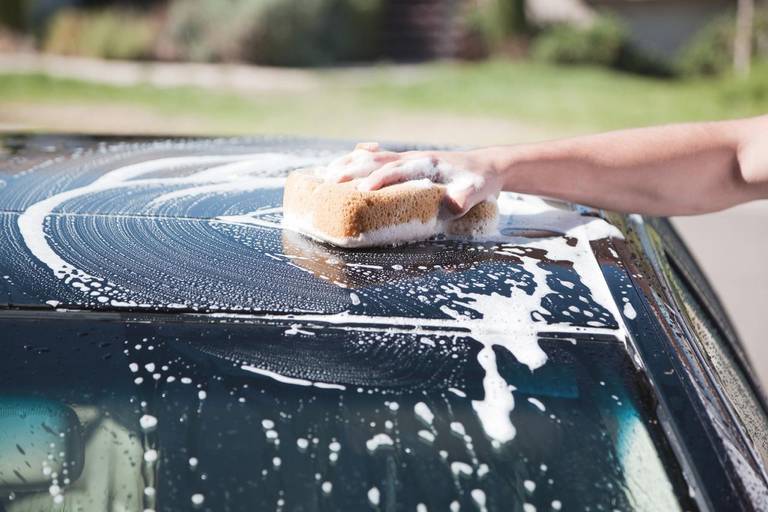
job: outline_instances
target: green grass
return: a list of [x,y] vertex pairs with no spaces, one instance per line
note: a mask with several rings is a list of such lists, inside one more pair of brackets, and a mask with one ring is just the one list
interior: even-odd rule
[[361,91],[371,104],[400,109],[442,111],[507,118],[577,130],[606,129],[689,120],[702,120],[753,115],[768,112],[768,67],[758,67],[748,81],[735,78],[683,80],[649,78],[597,68],[573,67],[558,67],[528,62],[492,61],[473,65],[441,64],[433,65],[423,78],[407,85],[393,85],[385,80],[386,70],[381,71],[381,77],[376,83],[363,87]]
[[[277,94],[249,97],[228,93],[219,93],[192,87],[158,88],[147,86],[122,87],[68,79],[54,78],[37,74],[17,74],[13,75],[0,75],[0,111],[3,103],[26,103],[53,107],[65,105],[122,106],[145,110],[164,116],[187,116],[200,120],[200,131],[210,133],[244,133],[265,125],[273,124],[277,132],[294,122],[301,125],[314,116],[316,108],[309,99],[285,94]],[[83,123],[87,126],[88,120],[84,118]],[[93,113],[98,116],[98,108]]]
[[[309,93],[268,93],[248,95],[215,92],[196,88],[159,89],[147,86],[121,87],[30,74],[0,75],[0,116],[3,105],[16,104],[44,105],[53,109],[63,105],[92,105],[96,116],[100,105],[123,106],[145,110],[172,120],[175,115],[199,120],[199,132],[224,134],[253,132],[304,133],[334,136],[350,134],[365,116],[438,113],[517,121],[561,133],[607,129],[688,120],[716,119],[768,113],[768,67],[758,67],[749,80],[739,80],[735,78],[688,80],[653,79],[593,68],[558,67],[528,62],[490,61],[478,64],[438,63],[406,68],[379,66],[364,70],[329,70],[316,72],[321,86]],[[87,132],[88,120],[83,119],[83,129]]]

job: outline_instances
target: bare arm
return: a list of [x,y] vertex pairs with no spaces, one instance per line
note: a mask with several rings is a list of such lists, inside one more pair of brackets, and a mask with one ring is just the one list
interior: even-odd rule
[[750,200],[768,197],[768,152],[759,150],[768,148],[768,117],[747,120],[665,126],[620,131],[534,145],[493,149],[488,151],[503,179],[504,189],[558,198],[611,210],[660,215],[687,215],[719,210]]
[[[656,215],[686,215],[716,211],[744,202],[768,197],[768,116],[741,120],[674,125],[626,130],[527,145],[489,147],[465,152],[414,152],[400,153],[380,152],[375,145],[365,145],[363,151],[368,151],[375,157],[359,188],[372,190],[396,182],[425,176],[413,162],[429,159],[436,170],[426,176],[448,184],[454,210],[462,212],[500,189],[540,195],[611,210]],[[342,173],[336,177],[341,181],[350,177]],[[458,177],[456,187],[449,183]]]

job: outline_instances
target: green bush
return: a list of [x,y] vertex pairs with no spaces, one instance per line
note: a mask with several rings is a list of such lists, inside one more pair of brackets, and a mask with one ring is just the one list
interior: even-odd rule
[[200,61],[242,61],[273,65],[320,65],[338,62],[365,60],[377,57],[380,52],[379,40],[382,0],[228,0],[174,0],[169,10],[166,31],[170,39],[171,55],[176,58]]
[[560,64],[584,64],[606,66],[618,66],[623,50],[628,44],[628,34],[624,27],[612,17],[600,16],[589,27],[581,27],[570,25],[557,25],[546,30],[534,40],[533,53],[534,57],[540,60]]
[[161,46],[167,47],[167,58],[196,61],[230,61],[243,60],[243,50],[262,12],[267,7],[270,0],[174,0],[169,9],[164,32],[166,37]]
[[466,12],[464,23],[465,29],[481,37],[489,48],[496,48],[509,37],[525,34],[528,28],[525,13],[524,2],[520,0],[492,0],[484,2],[473,3]]
[[458,56],[466,59],[475,60],[487,57],[491,54],[510,47],[526,47],[529,31],[525,10],[525,0],[490,0],[482,2],[469,2],[463,12],[462,27],[462,37],[459,43]]
[[25,20],[27,12],[26,5],[24,0],[0,0],[0,27],[6,27],[15,30],[20,31],[25,28]]
[[[682,52],[678,64],[681,71],[689,75],[714,75],[721,74],[732,69],[733,63],[734,40],[736,29],[735,15],[731,14],[719,18],[702,28]],[[768,55],[768,9],[756,9],[754,21],[753,54],[756,60],[765,59]]]
[[43,49],[48,52],[70,55],[76,55],[112,59],[138,59],[152,56],[156,30],[148,17],[133,12],[120,9],[110,9],[98,11],[85,11],[65,9],[58,12],[50,22],[44,38]]

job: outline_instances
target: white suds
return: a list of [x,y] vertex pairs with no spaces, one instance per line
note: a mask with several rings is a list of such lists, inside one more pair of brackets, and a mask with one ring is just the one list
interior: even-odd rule
[[[311,218],[293,215],[285,213],[283,219],[283,228],[298,232],[323,242],[327,242],[340,247],[349,248],[369,247],[395,245],[415,241],[428,239],[440,231],[438,220],[434,218],[424,222],[416,220],[368,231],[353,237],[335,237],[322,232],[314,228],[314,224]],[[248,215],[237,218],[232,217],[226,218],[229,222],[246,224],[250,223]]]
[[304,386],[312,386],[324,389],[331,389],[344,390],[347,388],[343,385],[335,384],[331,383],[315,382],[307,380],[285,376],[269,370],[263,369],[250,365],[242,365],[240,368],[244,370],[262,375],[283,383]]
[[418,340],[423,344],[431,347],[435,347],[436,345],[434,341],[429,338],[425,337],[422,337]]
[[423,402],[419,402],[414,405],[414,412],[419,419],[427,426],[431,426],[434,419],[434,415],[427,405]]
[[482,511],[486,510],[486,495],[484,491],[480,489],[474,489],[471,491],[471,495],[478,508]]
[[145,414],[139,420],[140,425],[143,431],[148,432],[155,429],[158,423],[157,418],[151,415]]
[[429,431],[425,430],[419,430],[418,432],[418,436],[422,439],[430,444],[434,442],[435,437],[433,433]]
[[369,501],[372,505],[377,506],[379,505],[380,501],[380,492],[378,488],[377,487],[373,487],[368,490],[367,495]]
[[546,408],[543,403],[539,400],[535,398],[531,397],[530,397],[526,400],[533,405],[542,412],[543,412],[547,409]]
[[366,447],[369,453],[373,453],[377,451],[380,447],[392,447],[394,444],[392,438],[388,434],[384,433],[375,434],[374,437],[366,441]]
[[634,320],[635,319],[637,315],[636,311],[633,306],[630,302],[625,302],[623,308],[623,313],[626,318],[630,320]]
[[473,472],[473,468],[469,464],[459,461],[450,463],[451,470],[454,476],[471,476]]

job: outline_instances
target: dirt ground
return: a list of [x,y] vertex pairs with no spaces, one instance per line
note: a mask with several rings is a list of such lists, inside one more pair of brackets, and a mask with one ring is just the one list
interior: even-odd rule
[[245,133],[256,135],[291,135],[366,140],[427,143],[442,145],[480,145],[529,142],[566,134],[529,126],[521,122],[449,114],[381,112],[371,113],[363,126],[352,115],[339,115],[332,124],[308,123],[293,125],[285,122],[277,128],[267,120],[255,120],[248,127],[228,125],[224,122],[213,122],[190,115],[164,115],[145,108],[122,105],[105,105],[73,104],[55,105],[20,102],[0,104],[0,131],[49,131],[73,133],[104,133],[122,135],[139,134],[152,135],[239,135]]

